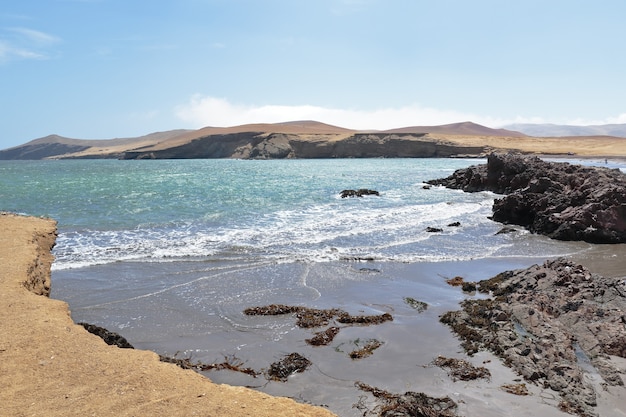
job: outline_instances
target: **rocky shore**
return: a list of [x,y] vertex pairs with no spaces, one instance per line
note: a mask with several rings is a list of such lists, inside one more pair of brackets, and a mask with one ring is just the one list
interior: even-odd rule
[[334,415],[325,409],[298,403],[290,399],[275,397],[245,388],[215,384],[203,376],[191,370],[184,370],[174,364],[161,362],[156,353],[107,345],[101,338],[88,332],[84,327],[73,322],[66,303],[48,298],[50,283],[51,250],[56,240],[56,223],[51,220],[4,214],[0,214],[0,309],[2,316],[0,323],[0,375],[4,383],[0,395],[0,413],[4,416],[190,416],[302,416],[329,417]]
[[493,220],[507,224],[521,225],[534,233],[546,235],[552,238],[562,240],[578,240],[593,243],[626,243],[626,175],[617,169],[611,169],[559,163],[546,162],[537,157],[524,156],[517,154],[490,154],[486,164],[472,166],[456,171],[450,177],[428,181],[433,185],[440,185],[469,192],[489,191],[506,196],[495,201],[493,208]]
[[624,370],[611,358],[626,358],[626,281],[622,278],[607,278],[592,273],[586,268],[565,259],[558,259],[521,270],[504,272],[490,279],[464,285],[465,291],[476,291],[490,294],[488,299],[468,299],[461,304],[462,310],[446,313],[440,320],[451,327],[459,336],[466,351],[472,355],[485,348],[497,355],[527,381],[557,391],[561,397],[559,408],[566,412],[586,417],[598,416],[595,410],[597,391],[624,386]]

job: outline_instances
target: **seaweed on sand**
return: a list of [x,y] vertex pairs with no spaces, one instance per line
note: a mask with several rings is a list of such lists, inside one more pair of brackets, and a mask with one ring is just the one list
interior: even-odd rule
[[224,356],[225,361],[221,363],[203,364],[199,364],[195,366],[201,371],[220,370],[229,370],[244,373],[256,378],[260,373],[251,368],[243,366],[244,362],[232,354],[231,356]]
[[243,313],[246,315],[253,315],[272,316],[290,314],[296,314],[297,322],[298,327],[304,328],[321,327],[328,324],[331,319],[341,314],[348,314],[343,311],[338,309],[317,309],[298,306],[293,306],[277,304],[271,304],[273,305],[246,308]]
[[442,356],[438,356],[433,362],[433,364],[441,368],[448,368],[448,375],[454,380],[460,380],[465,381],[479,379],[485,379],[490,380],[491,374],[487,368],[483,367],[476,367],[469,362],[461,359],[449,358]]
[[355,324],[364,325],[381,324],[387,321],[393,321],[392,315],[388,313],[384,313],[381,315],[373,315],[367,316],[363,315],[357,316],[353,316],[347,313],[343,312],[337,319],[338,322],[345,324]]
[[183,358],[185,359],[176,358],[176,355],[172,357],[164,355],[159,355],[159,359],[161,362],[170,363],[178,366],[183,369],[190,369],[194,370],[198,369],[198,364],[194,364],[191,362],[191,358]]
[[462,285],[464,281],[463,277],[459,276],[455,276],[454,278],[450,278],[446,279],[446,283],[451,286],[460,286]]
[[313,363],[306,358],[298,353],[291,353],[279,361],[272,363],[268,372],[268,379],[272,380],[286,382],[289,376],[295,373],[299,373],[304,371]]
[[248,367],[244,367],[244,362],[234,355],[228,356],[224,356],[224,361],[220,363],[204,363],[199,361],[195,363],[191,361],[191,358],[177,358],[177,353],[173,357],[164,355],[159,355],[160,362],[170,363],[174,364],[184,369],[189,369],[198,371],[223,370],[227,370],[244,373],[255,378],[262,373]]
[[258,307],[252,307],[244,310],[244,315],[278,315],[291,314],[295,313],[297,318],[297,325],[302,328],[322,327],[328,324],[332,319],[336,317],[339,323],[348,324],[360,324],[364,325],[379,324],[388,321],[392,321],[393,317],[388,313],[384,313],[380,315],[373,315],[367,316],[363,315],[353,316],[346,312],[340,309],[317,309],[298,306],[294,306],[271,304],[273,305]]
[[[347,325],[369,325],[380,324],[394,319],[390,313],[385,313],[378,315],[358,315],[354,316],[340,309],[317,309],[298,306],[293,306],[276,304],[265,306],[248,308],[244,310],[244,314],[249,315],[275,315],[294,314],[296,318],[296,325],[301,328],[313,328],[327,326],[333,320],[339,323]],[[315,346],[325,346],[331,343],[339,332],[340,328],[336,326],[331,326],[325,330],[316,332],[312,338],[305,339],[306,343]],[[362,348],[351,353],[350,356],[354,359],[359,359],[371,355],[373,351],[383,344],[379,341],[371,341],[371,343]],[[271,379],[276,379],[273,375]],[[282,377],[277,377],[280,381]]]
[[353,351],[349,353],[350,358],[355,360],[358,359],[362,359],[369,356],[373,354],[374,350],[378,349],[384,343],[380,341],[375,339],[371,339],[366,341],[365,345],[359,349]]
[[272,305],[246,308],[244,311],[244,315],[262,315],[260,316],[280,315],[296,313],[304,307],[297,306],[293,306],[278,304],[270,304]]
[[417,300],[411,297],[406,297],[403,299],[405,303],[416,310],[420,313],[425,311],[428,307],[428,304],[422,301]]
[[342,314],[348,314],[343,311],[338,309],[324,309],[302,308],[301,310],[296,313],[297,322],[296,323],[298,327],[305,328],[321,327],[327,325],[335,317]]
[[334,326],[322,331],[315,333],[314,337],[309,339],[304,340],[309,344],[315,346],[325,346],[331,343],[339,332],[339,328]]
[[477,286],[476,283],[472,282],[465,281],[463,277],[459,276],[455,276],[457,277],[446,279],[446,283],[451,286],[460,286],[464,292],[472,292],[476,291]]
[[430,397],[423,393],[413,392],[410,391],[403,394],[393,394],[387,391],[373,387],[358,381],[355,385],[363,391],[371,393],[380,403],[372,410],[367,409],[363,404],[356,404],[355,407],[364,411],[362,416],[395,417],[456,417],[457,404],[447,396],[439,398]]

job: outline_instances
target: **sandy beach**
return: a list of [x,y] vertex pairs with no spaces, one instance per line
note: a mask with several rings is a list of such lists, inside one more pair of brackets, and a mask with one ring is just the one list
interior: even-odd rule
[[3,388],[0,392],[0,415],[5,416],[176,416],[330,416],[334,414],[322,408],[300,404],[290,399],[273,397],[250,389],[215,384],[196,372],[161,362],[156,354],[148,351],[121,349],[108,345],[73,322],[66,303],[48,298],[50,283],[51,248],[55,240],[55,222],[51,220],[2,214],[0,218],[0,262],[3,266],[0,275],[0,309],[3,318],[0,322],[0,374]]

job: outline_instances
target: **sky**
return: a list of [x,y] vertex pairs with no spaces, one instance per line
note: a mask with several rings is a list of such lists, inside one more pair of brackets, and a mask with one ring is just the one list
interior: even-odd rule
[[626,0],[103,0],[0,0],[0,150],[51,134],[80,139],[102,139],[139,136],[159,131],[264,122],[315,120],[352,129],[381,129],[471,121],[494,128],[513,123],[599,124],[626,123],[626,24]]

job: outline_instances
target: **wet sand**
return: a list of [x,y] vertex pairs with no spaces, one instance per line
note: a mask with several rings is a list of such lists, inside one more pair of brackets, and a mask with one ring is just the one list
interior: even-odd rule
[[[176,288],[166,289],[152,296],[120,300],[108,308],[84,292],[74,314],[91,321],[104,317],[111,321],[99,323],[123,334],[137,347],[205,363],[220,363],[228,357],[235,357],[247,367],[262,371],[289,353],[299,352],[314,364],[305,372],[291,376],[287,382],[268,381],[264,376],[255,377],[228,370],[202,372],[214,382],[251,387],[267,394],[290,397],[304,403],[320,405],[343,417],[359,417],[364,412],[354,406],[360,403],[372,409],[377,405],[372,396],[354,386],[357,381],[397,394],[414,391],[437,397],[449,396],[459,405],[459,415],[508,416],[566,416],[556,408],[560,400],[558,393],[526,383],[532,395],[522,397],[502,391],[501,385],[525,382],[488,351],[468,357],[449,328],[438,321],[445,312],[459,309],[459,302],[468,297],[482,297],[463,293],[460,288],[447,285],[446,279],[461,276],[467,281],[484,280],[506,270],[526,268],[536,263],[543,263],[544,258],[490,258],[455,262],[415,263],[342,262],[311,264],[284,264],[259,266],[241,273],[219,275],[219,279],[195,278],[191,284],[178,283]],[[341,331],[328,346],[313,347],[304,342],[320,329],[298,329],[295,316],[244,316],[243,309],[273,303],[289,304],[324,309],[339,308],[353,314],[375,315],[389,312],[394,320],[377,325],[356,326],[338,325]],[[491,380],[455,381],[442,369],[431,364],[439,355],[466,360],[491,371]],[[620,404],[626,397],[623,389],[612,388],[598,394],[600,415],[623,415]],[[598,265],[609,267],[602,257],[616,258],[611,251],[622,248],[617,246],[599,247],[584,244],[578,256],[588,260],[598,256]],[[349,353],[372,338],[383,343],[370,357],[357,360],[350,359]],[[410,297],[428,304],[426,311],[419,312],[405,302],[404,297]],[[128,317],[136,317],[140,312],[149,317],[136,326]],[[215,300],[200,296],[208,291],[220,293]],[[184,310],[182,305],[193,299],[194,306]],[[252,284],[246,282],[251,277],[257,277]],[[613,271],[620,269],[616,260]],[[228,286],[216,287],[226,281]],[[122,329],[114,327],[122,322]]]

